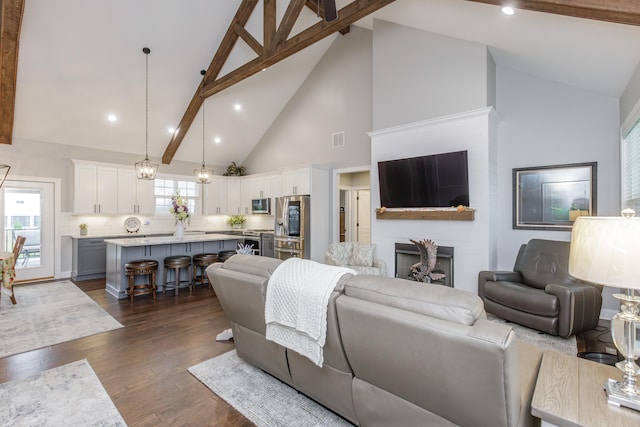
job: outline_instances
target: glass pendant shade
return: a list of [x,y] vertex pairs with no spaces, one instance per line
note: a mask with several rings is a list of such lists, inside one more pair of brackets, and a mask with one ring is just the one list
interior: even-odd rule
[[135,163],[136,174],[137,178],[147,180],[154,180],[158,169],[158,164],[152,163],[147,157],[142,161]]
[[198,181],[199,182],[204,184],[208,184],[212,182],[212,178],[214,173],[214,170],[210,168],[207,168],[205,164],[203,163],[201,167],[197,169],[194,169],[194,175]]
[[198,182],[205,184],[211,183],[214,172],[214,170],[206,167],[205,160],[205,109],[204,86],[204,76],[206,73],[205,69],[200,72],[203,77],[202,86],[203,93],[202,94],[202,117],[203,115],[202,122],[202,164],[200,168],[194,170],[194,175]]
[[5,164],[0,164],[0,187],[2,186],[9,172],[10,168],[10,166]]
[[146,59],[146,78],[145,101],[145,160],[135,163],[136,174],[138,179],[147,180],[154,180],[158,169],[158,164],[151,162],[148,157],[148,56],[150,52],[150,48],[146,47],[142,49]]

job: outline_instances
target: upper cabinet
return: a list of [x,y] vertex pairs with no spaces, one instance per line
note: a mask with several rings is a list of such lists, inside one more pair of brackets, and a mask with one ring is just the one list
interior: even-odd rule
[[227,212],[222,212],[230,215],[235,215],[242,214],[242,210],[241,183],[241,178],[231,178],[227,180],[228,188],[228,201]]
[[134,168],[117,168],[117,205],[118,213],[125,214],[153,214],[155,210],[154,185],[154,180],[142,180],[137,178]]
[[118,200],[117,195],[117,188],[118,182],[117,178],[118,172],[117,168],[85,163],[74,163],[74,213],[87,214],[99,213],[106,214],[110,214],[117,213]]
[[202,184],[203,190],[203,213],[206,215],[227,214],[228,210],[228,183],[226,178],[221,177],[219,178],[213,178],[211,184]]
[[289,170],[282,171],[282,192],[284,196],[291,195],[307,195],[311,194],[311,187],[312,167],[305,167]]

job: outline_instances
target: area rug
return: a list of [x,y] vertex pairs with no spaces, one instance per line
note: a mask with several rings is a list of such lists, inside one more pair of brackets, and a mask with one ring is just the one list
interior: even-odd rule
[[69,281],[61,281],[17,286],[13,289],[18,303],[14,306],[8,297],[0,299],[0,335],[2,342],[0,349],[0,357],[4,357],[116,329],[124,326],[106,312],[80,289]]
[[220,397],[236,409],[259,427],[266,426],[281,427],[294,426],[298,427],[307,426],[352,426],[352,424],[308,398],[294,389],[259,369],[245,362],[237,356],[237,351],[233,350],[189,368],[189,372]]
[[79,361],[48,370],[24,379],[11,381],[0,385],[0,426],[6,427],[25,426],[126,426],[125,422],[103,387],[87,360],[83,359]]
[[565,338],[554,336],[514,323],[499,318],[492,314],[487,314],[488,320],[494,321],[512,327],[518,339],[535,345],[542,349],[555,351],[573,356],[577,355],[577,343],[575,335],[565,339]]

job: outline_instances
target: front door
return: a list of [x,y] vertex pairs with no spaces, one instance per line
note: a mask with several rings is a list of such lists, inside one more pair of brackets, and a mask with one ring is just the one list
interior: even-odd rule
[[6,180],[2,188],[0,208],[5,219],[2,238],[4,251],[12,251],[16,236],[21,235],[26,237],[24,247],[16,262],[16,282],[50,279],[54,277],[54,182],[21,181]]

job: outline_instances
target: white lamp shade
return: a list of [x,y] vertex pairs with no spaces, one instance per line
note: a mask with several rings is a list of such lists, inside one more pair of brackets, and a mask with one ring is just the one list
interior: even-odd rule
[[569,273],[579,279],[594,283],[612,287],[631,289],[640,289],[640,218],[608,217],[593,217],[583,216],[577,218],[573,226],[569,262]]

